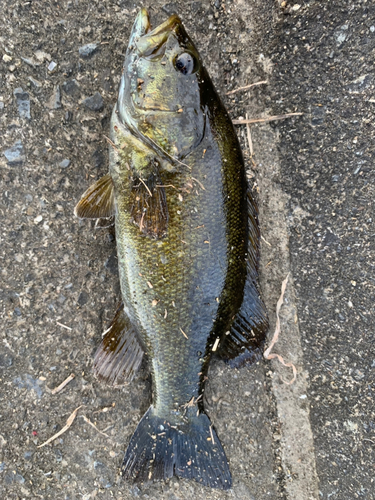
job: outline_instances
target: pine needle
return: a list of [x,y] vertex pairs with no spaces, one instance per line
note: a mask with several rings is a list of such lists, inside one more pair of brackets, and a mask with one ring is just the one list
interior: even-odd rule
[[51,390],[52,395],[53,394],[56,394],[62,390],[69,382],[75,378],[75,375],[72,373],[57,387]]
[[[88,419],[85,415],[81,415],[82,418],[99,433],[103,435],[108,438],[110,438],[110,436],[103,431],[100,431],[95,424]],[[109,427],[111,427],[110,425]]]
[[202,183],[197,179],[195,177],[191,177],[191,179],[197,183],[201,188],[202,190],[206,190]]
[[152,193],[142,178],[139,177],[140,182],[142,183],[148,192],[151,197],[152,197]]
[[[252,159],[253,155],[253,146],[251,132],[250,128],[249,123],[246,123],[247,135],[248,142],[250,154],[250,158]],[[246,112],[246,120],[248,120],[248,115]]]
[[260,81],[248,85],[246,86],[235,89],[226,93],[226,95],[230,95],[241,91],[247,90],[255,86],[257,86],[263,84],[268,84],[268,81]]
[[303,115],[303,113],[299,112],[295,112],[297,113],[291,113],[280,115],[267,117],[263,118],[245,119],[234,119],[233,118],[232,123],[236,125],[239,124],[245,124],[262,123],[266,123],[271,121],[282,120],[290,117]]
[[183,334],[186,339],[188,339],[188,337],[184,331],[183,331],[181,327],[180,326],[180,330],[182,334]]
[[115,151],[119,152],[119,151],[116,146],[111,139],[104,135],[104,137],[107,141],[113,148]]

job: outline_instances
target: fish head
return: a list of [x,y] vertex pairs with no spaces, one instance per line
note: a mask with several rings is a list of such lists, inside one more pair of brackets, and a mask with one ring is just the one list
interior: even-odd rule
[[130,130],[148,143],[152,144],[173,158],[180,160],[188,155],[203,139],[205,128],[205,115],[201,100],[201,86],[206,74],[197,50],[187,34],[179,17],[175,15],[151,31],[147,9],[141,9],[133,26],[126,55],[117,105],[117,111],[120,119]]

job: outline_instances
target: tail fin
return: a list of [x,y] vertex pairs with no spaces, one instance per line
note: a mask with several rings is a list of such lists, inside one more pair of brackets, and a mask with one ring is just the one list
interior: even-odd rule
[[138,482],[146,482],[154,480],[170,478],[174,475],[185,478],[195,480],[203,485],[224,490],[229,489],[232,483],[229,467],[225,453],[207,415],[192,416],[188,422],[182,426],[173,426],[164,419],[157,416],[151,406],[142,419],[133,435],[126,451],[122,468],[122,474],[125,479],[133,479]]

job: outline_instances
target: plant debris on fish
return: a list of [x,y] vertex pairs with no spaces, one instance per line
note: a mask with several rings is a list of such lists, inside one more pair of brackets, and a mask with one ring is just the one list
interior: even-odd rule
[[97,377],[113,385],[131,382],[145,354],[150,364],[153,383],[153,403],[137,426],[126,451],[122,471],[124,478],[145,481],[169,478],[174,475],[194,479],[203,485],[224,489],[231,488],[231,476],[225,452],[203,406],[204,385],[211,355],[219,356],[234,366],[260,358],[268,324],[266,310],[258,292],[257,273],[259,234],[256,206],[248,190],[243,160],[237,137],[230,119],[215,90],[196,48],[176,14],[151,31],[147,10],[143,9],[138,14],[130,36],[117,102],[114,108],[110,125],[109,172],[86,191],[75,209],[76,216],[83,218],[108,218],[114,216],[122,297],[123,301],[95,356],[94,370]]

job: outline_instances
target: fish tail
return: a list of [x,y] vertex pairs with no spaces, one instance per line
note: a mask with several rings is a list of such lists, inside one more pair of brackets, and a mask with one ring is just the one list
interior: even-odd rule
[[177,476],[195,480],[203,485],[224,490],[229,489],[232,483],[228,462],[225,453],[208,417],[204,413],[190,418],[186,425],[177,427],[157,415],[152,405],[139,423],[126,451],[122,467],[122,474],[125,479],[132,479],[138,482],[145,482]]

